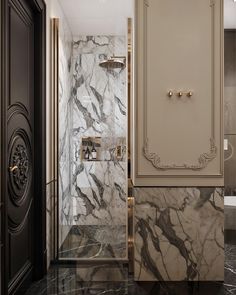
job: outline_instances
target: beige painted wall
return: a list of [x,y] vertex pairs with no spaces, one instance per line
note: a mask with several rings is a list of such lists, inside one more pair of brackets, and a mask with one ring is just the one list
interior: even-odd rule
[[[182,0],[178,1],[166,0],[136,0],[136,23],[135,28],[136,34],[135,51],[135,91],[133,103],[134,114],[133,119],[133,157],[132,174],[134,185],[143,186],[223,186],[223,180],[223,0],[202,0],[196,1]],[[172,91],[172,96],[167,94]],[[182,91],[182,96],[177,95]],[[192,96],[188,95],[190,91]]]

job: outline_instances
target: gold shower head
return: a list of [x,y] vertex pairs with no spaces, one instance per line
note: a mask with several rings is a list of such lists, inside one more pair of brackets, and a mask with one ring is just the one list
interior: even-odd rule
[[120,69],[125,68],[126,64],[125,62],[126,58],[125,56],[114,56],[113,54],[113,56],[106,60],[101,61],[99,64],[101,67],[109,70],[110,69]]

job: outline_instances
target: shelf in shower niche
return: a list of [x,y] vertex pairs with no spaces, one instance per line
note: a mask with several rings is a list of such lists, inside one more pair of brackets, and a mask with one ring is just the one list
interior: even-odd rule
[[101,162],[101,160],[95,160],[97,159],[89,160],[83,159],[83,162]]
[[83,162],[89,162],[87,163],[92,162],[125,162],[127,161],[123,159],[123,160],[118,159],[114,160],[116,159],[110,160],[87,160],[83,159]]

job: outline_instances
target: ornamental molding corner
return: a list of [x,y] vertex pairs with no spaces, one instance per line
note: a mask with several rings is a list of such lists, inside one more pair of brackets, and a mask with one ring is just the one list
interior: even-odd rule
[[209,163],[210,162],[214,159],[216,158],[217,152],[217,148],[215,144],[215,141],[212,137],[210,140],[210,151],[202,154],[200,155],[196,164],[189,164],[185,163],[179,164],[174,163],[170,164],[163,164],[159,155],[153,152],[150,152],[149,149],[148,139],[146,139],[143,149],[143,154],[146,159],[151,162],[153,166],[157,169],[162,170],[178,169],[189,170],[194,170],[192,171],[200,170],[206,168]]

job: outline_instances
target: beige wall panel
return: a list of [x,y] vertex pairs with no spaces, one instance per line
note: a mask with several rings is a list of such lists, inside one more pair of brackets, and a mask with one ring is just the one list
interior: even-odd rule
[[[133,165],[133,179],[135,185],[161,185],[182,186],[197,185],[201,186],[218,185],[223,185],[223,70],[223,0],[177,0],[136,0],[136,22],[135,29],[136,33],[135,52],[135,91],[133,106],[135,115],[133,119],[134,128]],[[180,91],[184,93],[181,98],[176,94]],[[169,91],[173,91],[173,96],[168,96]],[[187,96],[187,92],[192,92],[192,97]]]

